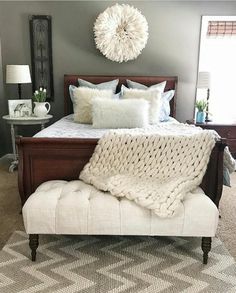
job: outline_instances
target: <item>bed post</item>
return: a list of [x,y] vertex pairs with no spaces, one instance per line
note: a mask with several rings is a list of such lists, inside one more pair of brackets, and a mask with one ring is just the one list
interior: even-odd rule
[[220,140],[216,142],[215,146],[212,151],[209,163],[208,164],[207,169],[200,186],[204,191],[207,196],[210,197],[217,207],[219,206],[220,199],[222,194],[223,184],[223,162],[224,150],[226,146],[226,140],[224,139],[220,139]]

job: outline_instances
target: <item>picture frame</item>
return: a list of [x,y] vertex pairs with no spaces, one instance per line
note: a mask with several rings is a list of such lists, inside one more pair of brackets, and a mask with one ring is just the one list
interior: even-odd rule
[[46,101],[50,102],[54,100],[54,90],[53,71],[52,48],[52,17],[49,15],[31,15],[29,18],[30,38],[31,56],[32,80],[32,86],[33,92],[41,87],[47,89],[47,97]]
[[32,116],[32,100],[30,99],[19,99],[17,100],[8,100],[8,102],[9,116],[12,118],[26,118]]

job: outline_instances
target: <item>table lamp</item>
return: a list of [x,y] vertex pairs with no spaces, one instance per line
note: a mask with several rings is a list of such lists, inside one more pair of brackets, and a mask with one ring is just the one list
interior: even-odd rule
[[207,89],[207,101],[206,112],[206,116],[205,121],[207,122],[211,121],[209,119],[208,112],[209,114],[209,106],[210,90],[210,72],[200,72],[198,73],[197,88],[202,89]]
[[21,98],[21,84],[27,83],[31,83],[31,79],[29,67],[28,65],[7,65],[6,68],[6,83],[9,84],[18,84],[18,94],[20,100]]

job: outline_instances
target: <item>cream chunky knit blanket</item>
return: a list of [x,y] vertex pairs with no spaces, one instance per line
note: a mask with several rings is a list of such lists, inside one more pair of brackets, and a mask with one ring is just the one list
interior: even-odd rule
[[136,202],[137,204],[152,210],[160,217],[169,217],[173,216],[184,196],[190,191],[194,189],[200,184],[205,173],[211,152],[215,144],[216,136],[214,131],[204,130],[181,124],[167,126],[154,126],[144,129],[121,130],[111,131],[104,135],[99,141],[89,162],[80,174],[80,179],[87,183],[91,184],[100,190],[109,191],[113,196],[120,197],[125,197]]

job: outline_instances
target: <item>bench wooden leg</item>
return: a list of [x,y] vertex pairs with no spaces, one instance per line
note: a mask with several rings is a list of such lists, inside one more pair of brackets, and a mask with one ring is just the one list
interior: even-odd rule
[[208,260],[208,254],[211,249],[211,241],[212,241],[211,237],[202,237],[202,243],[201,245],[203,253],[203,264],[207,264]]
[[38,247],[39,243],[39,235],[37,234],[30,234],[29,237],[29,245],[31,249],[31,257],[32,261],[36,261],[36,251]]

